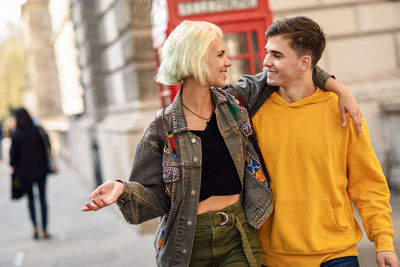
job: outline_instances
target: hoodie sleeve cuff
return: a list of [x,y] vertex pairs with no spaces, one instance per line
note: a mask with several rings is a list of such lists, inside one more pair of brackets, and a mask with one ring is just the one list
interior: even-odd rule
[[375,239],[376,252],[385,251],[390,251],[395,252],[393,242],[393,236],[388,234],[380,234],[382,235],[378,235]]

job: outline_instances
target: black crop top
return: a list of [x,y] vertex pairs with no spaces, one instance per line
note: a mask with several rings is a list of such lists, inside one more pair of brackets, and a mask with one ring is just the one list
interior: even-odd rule
[[242,186],[235,166],[228,149],[220,132],[217,125],[216,115],[214,113],[204,131],[197,131],[191,130],[192,133],[200,137],[202,145],[202,171],[201,178],[200,201],[204,200],[214,195],[227,195],[240,194]]

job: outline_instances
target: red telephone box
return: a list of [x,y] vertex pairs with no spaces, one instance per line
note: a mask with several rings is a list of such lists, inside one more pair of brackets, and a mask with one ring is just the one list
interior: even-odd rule
[[[166,0],[153,0],[153,8],[154,9],[166,8],[167,23],[165,33],[165,38],[182,20],[202,20],[211,22],[219,26],[224,33],[223,37],[228,57],[232,60],[232,65],[228,71],[228,82],[235,82],[240,75],[245,74],[255,74],[262,71],[262,64],[264,56],[265,36],[265,31],[272,22],[272,13],[269,8],[268,4],[268,0],[169,0],[165,3]],[[178,86],[167,86],[159,85],[163,106],[168,105],[173,99],[180,87]],[[161,46],[159,41],[159,47],[155,45],[157,66],[159,65],[158,52]],[[157,18],[153,18],[153,25]],[[157,2],[157,7],[154,3]],[[154,10],[152,12],[154,17]]]

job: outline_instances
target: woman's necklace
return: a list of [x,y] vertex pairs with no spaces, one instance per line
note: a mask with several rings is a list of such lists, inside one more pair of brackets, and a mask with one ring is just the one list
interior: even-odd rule
[[[187,109],[190,112],[200,118],[204,120],[208,123],[210,120],[213,114],[213,112],[212,112],[210,116],[207,118],[200,115],[190,109],[182,102],[183,107]],[[212,111],[215,111],[214,110],[214,104],[212,104]]]

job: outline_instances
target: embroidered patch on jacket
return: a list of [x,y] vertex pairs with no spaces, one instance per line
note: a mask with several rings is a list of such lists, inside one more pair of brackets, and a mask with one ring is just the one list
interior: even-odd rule
[[246,136],[250,136],[252,133],[252,128],[250,122],[248,118],[247,118],[240,123],[239,127],[242,133]]
[[174,157],[177,158],[177,151],[176,147],[177,139],[177,135],[172,132],[171,132],[166,135],[165,136],[164,148],[164,152],[169,153]]
[[179,167],[168,165],[163,163],[163,179],[165,183],[165,190],[167,194],[171,199],[171,203],[172,202],[174,201],[175,183],[175,182],[179,180]]
[[165,164],[164,162],[163,165],[163,177],[164,181],[168,183],[169,182],[175,182],[179,180],[179,167]]
[[159,227],[158,231],[157,229],[156,239],[154,243],[156,255],[156,259],[158,262],[159,258],[161,249],[164,243],[165,239],[166,230],[168,225],[167,224],[168,219],[165,218],[167,217],[162,217],[160,221]]
[[162,229],[162,230],[159,237],[157,241],[157,248],[160,249],[162,247],[163,243],[163,241],[165,233],[165,229]]
[[258,162],[248,154],[246,154],[246,169],[260,182],[266,186],[270,189],[270,187],[264,174],[263,174],[261,166],[259,162]]
[[236,119],[236,112],[240,111],[241,109],[239,107],[235,106],[233,106],[231,100],[229,96],[226,96],[228,103],[227,105],[228,109],[230,112],[232,116],[232,117]]

